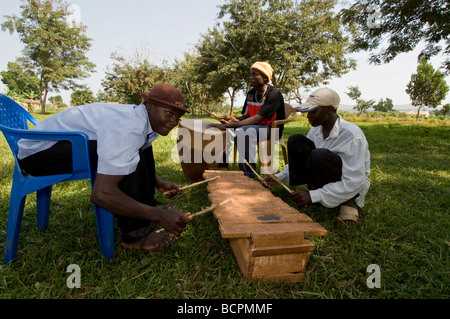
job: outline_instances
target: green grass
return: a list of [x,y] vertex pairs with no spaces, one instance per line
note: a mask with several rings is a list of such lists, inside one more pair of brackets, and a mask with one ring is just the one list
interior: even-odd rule
[[[429,298],[445,299],[450,297],[449,239],[450,219],[450,126],[411,121],[393,122],[352,118],[365,132],[371,151],[371,186],[361,216],[364,222],[356,227],[340,227],[336,221],[337,210],[314,205],[301,210],[328,230],[328,236],[308,238],[316,245],[305,272],[305,280],[300,283],[273,283],[260,280],[248,281],[243,278],[235,259],[228,240],[221,238],[217,222],[212,214],[206,214],[193,220],[182,235],[170,248],[147,254],[136,251],[125,251],[120,246],[119,236],[116,236],[115,260],[108,261],[103,257],[98,247],[93,209],[89,199],[90,189],[88,181],[68,182],[54,186],[52,200],[49,229],[44,232],[37,231],[35,216],[35,195],[29,195],[27,199],[16,261],[8,265],[0,264],[0,298],[77,298],[81,299],[116,298],[268,299],[354,298],[358,299]],[[13,166],[13,160],[6,142],[2,135],[0,145],[0,252],[4,253],[6,226]],[[180,166],[171,161],[171,151],[176,142],[168,136],[157,140],[154,146],[158,174],[181,185],[190,184],[185,179]],[[167,199],[158,194],[158,201],[193,213],[209,205],[206,188],[202,185],[188,190],[178,197]],[[81,271],[81,288],[69,289],[65,283],[69,275],[66,270],[70,264],[79,264]],[[365,281],[369,275],[366,271],[369,264],[378,264],[381,269],[381,288],[368,288]],[[305,122],[296,121],[286,126],[285,137],[297,133],[306,133],[309,128]],[[295,207],[288,195],[280,186],[274,186],[272,192]]]

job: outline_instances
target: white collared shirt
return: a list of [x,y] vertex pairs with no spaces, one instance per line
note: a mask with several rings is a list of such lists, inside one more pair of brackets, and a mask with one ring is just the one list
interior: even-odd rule
[[[97,140],[98,167],[97,172],[101,174],[112,175],[127,175],[135,171],[139,160],[139,150],[147,148],[159,136],[152,129],[148,118],[148,114],[144,105],[133,105],[98,103],[94,103],[70,108],[54,115],[40,122],[33,130],[56,131],[80,131],[88,135],[89,140]],[[49,148],[57,142],[49,141],[36,141],[20,139],[18,157],[20,159]]]
[[[328,208],[334,208],[358,194],[360,195],[355,199],[356,204],[360,207],[364,206],[365,197],[370,186],[370,180],[368,177],[370,173],[370,154],[367,141],[363,132],[358,126],[344,120],[339,115],[328,137],[324,139],[322,132],[322,126],[312,127],[306,136],[315,143],[316,148],[326,148],[340,156],[342,160],[342,174],[341,181],[330,183],[317,190],[310,190],[309,192],[313,203],[319,203]],[[289,183],[289,165],[287,164],[283,171],[282,171],[275,176],[284,183]]]

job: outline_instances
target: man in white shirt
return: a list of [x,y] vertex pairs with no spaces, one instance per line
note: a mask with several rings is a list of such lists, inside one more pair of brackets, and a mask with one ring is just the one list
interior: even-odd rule
[[[39,123],[33,130],[58,131],[81,131],[88,135],[90,148],[92,169],[98,172],[92,189],[91,202],[115,213],[122,236],[122,246],[127,249],[153,250],[167,245],[182,232],[189,220],[185,214],[176,209],[158,207],[154,197],[155,187],[161,192],[168,191],[175,194],[180,192],[180,188],[174,183],[162,180],[155,172],[152,143],[160,135],[166,136],[178,124],[180,117],[188,111],[184,106],[184,96],[180,91],[170,85],[158,84],[147,94],[142,94],[144,105],[129,105],[96,103],[74,107],[58,113]],[[72,156],[71,143],[67,141],[56,142],[20,140],[18,157],[21,169],[27,173],[35,176],[68,173],[72,172]],[[159,233],[153,232],[158,224],[169,233]]]
[[[339,95],[335,91],[328,88],[320,88],[312,93],[304,104],[295,109],[301,112],[307,112],[307,117],[312,127],[306,137],[300,134],[290,136],[287,144],[289,161],[284,170],[276,175],[278,179],[291,185],[299,185],[306,184],[308,189],[293,191],[290,197],[300,206],[305,206],[314,203],[319,203],[328,208],[340,207],[339,220],[352,223],[358,221],[358,207],[362,208],[370,185],[369,175],[370,171],[370,154],[367,141],[363,132],[358,126],[342,119],[337,113],[340,101]],[[270,186],[274,183],[266,176],[265,180]]]

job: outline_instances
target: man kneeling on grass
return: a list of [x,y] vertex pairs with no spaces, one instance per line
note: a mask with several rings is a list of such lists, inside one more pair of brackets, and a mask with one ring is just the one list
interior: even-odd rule
[[[357,125],[344,120],[336,113],[340,102],[340,97],[335,91],[327,88],[322,88],[313,92],[304,104],[295,109],[301,112],[307,112],[307,117],[312,127],[306,137],[300,134],[291,135],[287,142],[289,164],[286,165],[285,169],[276,175],[278,179],[291,185],[299,185],[306,184],[308,189],[293,191],[290,197],[300,206],[305,206],[314,203],[319,203],[328,208],[340,207],[339,220],[345,223],[357,223],[359,214],[358,207],[362,208],[370,185],[369,175],[370,171],[370,154],[367,141],[363,132]],[[264,181],[270,186],[275,185],[271,178],[265,176]]]
[[[33,130],[58,131],[81,131],[88,135],[90,148],[92,169],[98,170],[91,196],[91,202],[115,213],[122,237],[122,246],[127,249],[138,249],[149,251],[169,245],[175,236],[179,236],[189,221],[188,217],[177,209],[158,207],[154,196],[156,187],[160,192],[168,192],[172,196],[181,192],[180,187],[174,183],[162,180],[155,172],[155,165],[151,143],[160,135],[166,136],[178,124],[180,117],[189,111],[184,107],[184,96],[177,88],[164,84],[158,84],[147,94],[141,94],[145,102],[140,105],[122,105],[102,103],[96,103],[69,108],[50,117],[39,123]],[[19,165],[26,173],[35,176],[68,173],[72,172],[72,156],[71,143],[67,141],[54,142],[48,141],[35,141],[21,139],[19,143]],[[154,231],[158,224],[169,233],[158,233]]]

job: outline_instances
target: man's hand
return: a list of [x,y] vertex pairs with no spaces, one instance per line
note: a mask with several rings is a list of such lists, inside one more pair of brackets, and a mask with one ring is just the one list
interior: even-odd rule
[[277,184],[273,179],[268,176],[264,176],[263,180],[260,182],[263,184],[267,186],[267,187],[271,187],[275,185],[276,184]]
[[311,198],[308,190],[300,190],[296,191],[293,191],[290,196],[291,196],[291,199],[299,206],[304,206],[312,204]]
[[163,228],[168,232],[176,236],[179,236],[190,221],[190,219],[188,216],[177,209],[161,206],[163,207],[157,207],[157,219],[155,222]]
[[158,189],[161,193],[166,193],[165,195],[169,197],[172,197],[176,195],[181,194],[182,191],[180,187],[176,184],[172,182],[161,180],[163,179],[157,178],[156,181],[156,185]]
[[231,122],[238,122],[239,120],[233,116],[231,115],[224,115],[219,117],[219,121],[222,123],[227,124]]

